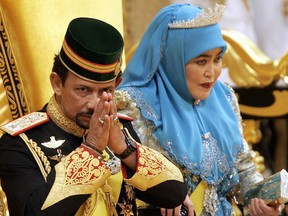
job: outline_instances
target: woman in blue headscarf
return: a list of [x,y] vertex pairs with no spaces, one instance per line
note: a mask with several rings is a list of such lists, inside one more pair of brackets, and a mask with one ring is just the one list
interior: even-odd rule
[[[155,17],[146,31],[138,47],[123,73],[123,80],[116,94],[119,109],[123,108],[124,113],[134,117],[134,124],[143,143],[163,153],[181,168],[193,202],[196,215],[232,215],[232,207],[226,196],[232,193],[240,182],[241,192],[245,193],[250,185],[260,181],[264,178],[256,171],[249,148],[243,137],[240,116],[236,98],[231,88],[217,80],[222,70],[222,58],[226,50],[226,44],[222,37],[220,28],[217,23],[223,13],[224,6],[217,4],[215,8],[203,10],[190,4],[173,4],[162,9]],[[250,210],[251,215],[264,215],[263,210],[272,215],[280,214],[280,209],[267,206],[261,199],[252,200]]]

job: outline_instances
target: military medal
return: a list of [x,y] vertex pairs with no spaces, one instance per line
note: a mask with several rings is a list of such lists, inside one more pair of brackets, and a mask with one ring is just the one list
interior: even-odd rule
[[65,155],[63,155],[61,149],[59,147],[66,141],[64,140],[57,140],[56,141],[55,136],[51,136],[50,139],[50,140],[51,141],[42,143],[40,144],[48,148],[57,149],[57,155],[51,156],[49,156],[50,159],[55,160],[59,162],[60,162],[63,157],[65,157]]
[[66,140],[57,140],[56,141],[55,136],[51,136],[50,139],[50,141],[48,142],[41,143],[42,145],[48,148],[52,148],[55,149],[61,146],[65,141]]
[[59,162],[62,160],[63,157],[64,159],[65,155],[63,155],[61,149],[57,149],[57,153],[59,154],[53,156],[49,156],[50,159],[55,160]]

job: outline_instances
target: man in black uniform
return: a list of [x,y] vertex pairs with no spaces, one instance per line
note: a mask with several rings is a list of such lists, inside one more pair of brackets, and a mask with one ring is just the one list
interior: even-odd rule
[[0,175],[2,187],[7,197],[10,216],[71,215],[137,215],[135,197],[156,206],[167,208],[173,208],[182,204],[187,194],[180,171],[161,154],[140,144],[139,139],[132,127],[131,118],[117,114],[116,106],[113,101],[113,95],[116,87],[121,80],[121,59],[123,48],[123,39],[121,35],[114,27],[100,20],[89,18],[76,18],[70,22],[65,37],[60,54],[55,56],[53,68],[50,79],[54,94],[42,110],[29,114],[0,127],[5,132],[0,141]]

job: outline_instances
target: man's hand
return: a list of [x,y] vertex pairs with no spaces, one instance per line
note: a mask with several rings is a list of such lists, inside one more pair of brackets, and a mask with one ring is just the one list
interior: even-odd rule
[[95,107],[93,115],[91,117],[89,127],[89,131],[86,138],[86,142],[92,145],[101,150],[104,150],[108,144],[109,137],[110,131],[110,121],[111,123],[110,116],[111,105],[110,103],[111,97],[112,99],[111,93],[103,92],[102,97],[97,99],[97,104]]
[[173,209],[169,209],[161,208],[161,215],[164,216],[181,216],[181,208],[183,204],[187,208],[188,214],[187,216],[194,216],[194,208],[193,204],[188,195],[187,195],[182,205],[181,205]]
[[120,127],[119,122],[117,115],[117,110],[116,105],[113,101],[112,99],[112,95],[109,93],[111,96],[111,100],[109,101],[110,107],[110,132],[109,137],[108,146],[114,153],[119,154],[123,152],[127,147],[126,142],[125,144],[125,139]]

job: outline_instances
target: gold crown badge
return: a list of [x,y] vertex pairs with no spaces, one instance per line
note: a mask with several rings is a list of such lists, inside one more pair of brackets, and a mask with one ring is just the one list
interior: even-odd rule
[[217,23],[224,13],[225,5],[216,4],[214,8],[210,8],[204,9],[198,14],[197,14],[195,18],[187,20],[176,21],[168,24],[168,27],[171,28],[193,28],[206,26],[211,25]]

